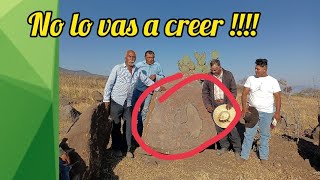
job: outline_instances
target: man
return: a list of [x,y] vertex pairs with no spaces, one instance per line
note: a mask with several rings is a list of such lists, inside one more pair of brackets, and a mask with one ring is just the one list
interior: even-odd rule
[[[209,113],[213,113],[216,107],[223,104],[227,104],[227,110],[231,109],[231,102],[220,88],[215,84],[210,81],[206,80],[203,82],[202,95],[203,102],[206,108]],[[215,77],[224,84],[227,88],[233,95],[236,99],[237,93],[237,89],[236,85],[235,80],[232,73],[222,68],[219,60],[213,59],[210,63],[211,68],[211,72],[208,74]],[[221,149],[217,151],[217,155],[221,155],[227,151],[230,145],[229,139],[231,141],[235,154],[236,159],[240,159],[241,146],[241,142],[240,135],[235,127],[227,136],[223,138],[219,141]],[[221,133],[225,129],[220,127],[215,124],[216,129],[217,133]]]
[[[154,61],[155,55],[154,51],[149,50],[145,52],[145,61],[140,62],[136,64],[136,67],[140,69],[142,73],[149,77],[149,78],[155,82],[165,77],[162,69],[159,63]],[[143,125],[144,121],[145,121],[149,106],[150,103],[153,95],[153,93],[150,93],[141,105],[140,109],[138,113],[138,127],[137,127],[139,135],[142,136],[143,130]],[[138,80],[136,84],[135,88],[133,92],[132,102],[133,106],[134,106],[140,96],[147,88],[147,86],[140,80]]]
[[[267,74],[267,66],[268,62],[267,59],[257,59],[255,63],[255,76],[249,76],[245,83],[242,95],[242,116],[243,118],[248,110],[248,104],[250,107],[254,107],[258,110],[259,118],[258,123],[252,128],[246,128],[244,135],[244,141],[242,147],[241,156],[243,160],[248,160],[255,134],[256,135],[258,127],[260,128],[260,145],[259,150],[260,162],[264,164],[268,158],[269,152],[269,147],[268,143],[270,136],[270,127],[273,117],[278,121],[281,121],[280,111],[281,105],[280,85],[276,79],[272,77]],[[274,103],[276,107],[275,114],[274,112]],[[248,93],[249,95],[249,105],[248,102]]]
[[[103,102],[105,103],[105,107],[109,110],[110,108],[110,116],[113,122],[113,125],[111,134],[112,140],[112,147],[115,151],[115,156],[122,156],[121,147],[122,143],[121,128],[121,117],[125,122],[123,128],[123,132],[125,135],[127,146],[127,156],[133,158],[133,154],[131,151],[131,139],[132,135],[131,130],[131,112],[132,114],[131,102],[134,85],[135,85],[138,79],[147,86],[154,84],[154,82],[140,71],[134,64],[136,59],[136,53],[132,50],[127,50],[125,57],[125,62],[121,64],[116,65],[112,70],[109,77],[105,87],[104,93],[104,97]],[[162,87],[159,87],[155,90],[166,90]]]
[[70,180],[70,175],[69,173],[71,169],[69,156],[68,155],[60,146],[59,148],[59,178],[62,180]]

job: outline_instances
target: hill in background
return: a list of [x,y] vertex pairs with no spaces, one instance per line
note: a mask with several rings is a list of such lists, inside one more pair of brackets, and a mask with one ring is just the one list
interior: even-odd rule
[[59,72],[65,74],[75,75],[86,76],[94,76],[107,77],[107,76],[95,74],[89,72],[84,70],[71,70],[60,67],[59,68]]

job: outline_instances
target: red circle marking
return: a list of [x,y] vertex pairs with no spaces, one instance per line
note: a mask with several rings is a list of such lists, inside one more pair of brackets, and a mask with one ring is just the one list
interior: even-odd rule
[[236,100],[228,89],[218,79],[213,76],[206,74],[196,74],[186,78],[178,83],[173,87],[166,91],[159,99],[159,103],[162,103],[178,90],[187,84],[193,81],[201,79],[208,80],[212,82],[218,86],[225,94],[230,100],[232,105],[235,109],[236,113],[235,117],[227,128],[217,135],[195,148],[187,152],[176,154],[164,154],[156,151],[144,143],[144,142],[137,132],[137,117],[139,108],[148,94],[158,87],[175,80],[177,80],[183,77],[183,73],[178,73],[171,76],[162,79],[146,89],[141,95],[138,99],[133,109],[132,116],[132,122],[131,126],[132,130],[132,134],[140,146],[144,150],[151,155],[157,158],[165,160],[175,160],[187,158],[193,156],[213,144],[220,140],[228,134],[229,134],[239,121],[241,116],[241,112],[240,107]]

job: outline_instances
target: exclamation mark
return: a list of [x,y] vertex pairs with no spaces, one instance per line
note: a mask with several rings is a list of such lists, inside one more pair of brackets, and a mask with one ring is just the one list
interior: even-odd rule
[[[258,26],[259,20],[261,13],[233,13],[231,28],[231,29],[229,32],[230,37],[236,37],[234,36],[240,37],[242,36],[247,37],[249,36],[254,37],[257,35],[257,31],[256,31]],[[243,27],[245,23],[245,27],[243,29]],[[253,24],[252,22],[253,20]]]
[[249,30],[250,32],[251,20],[252,22],[253,13],[248,13],[247,15],[245,29],[244,33],[243,33],[245,37],[248,37],[250,33]]
[[257,30],[256,32],[258,25],[261,13],[254,13],[253,24],[251,32],[250,30],[250,34],[253,38],[254,37],[257,35]]
[[245,13],[241,13],[240,15],[239,28],[237,31],[237,36],[239,37],[243,36],[243,31],[242,33],[243,29],[244,22],[246,15]]
[[229,31],[229,35],[232,37],[234,37],[236,33],[235,30],[236,30],[236,26],[238,21],[239,13],[233,13],[232,19],[231,30]]

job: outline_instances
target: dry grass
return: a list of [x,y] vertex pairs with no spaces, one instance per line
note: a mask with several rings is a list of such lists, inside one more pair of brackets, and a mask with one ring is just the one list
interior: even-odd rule
[[[104,86],[105,88],[106,78],[99,76],[83,76],[60,73],[60,97],[65,97],[74,102],[74,107],[81,112],[89,106],[95,102],[91,99],[91,95],[93,91],[97,91],[103,94]],[[302,129],[313,127],[317,125],[318,104],[317,99],[318,98],[310,97],[291,96],[289,100],[289,96],[282,95],[282,113],[285,113],[287,119],[290,123],[294,123],[297,118],[301,123]],[[237,99],[238,103],[240,104],[241,89],[240,91],[239,89]]]
[[292,96],[290,97],[286,96],[282,96],[282,112],[285,113],[287,119],[290,123],[294,123],[295,119],[299,120],[303,129],[314,127],[318,124],[317,120],[318,114],[318,106],[317,99],[312,97],[306,97]]
[[107,78],[100,76],[88,76],[74,75],[66,73],[60,73],[60,79],[59,77],[60,83],[59,89],[60,91],[60,98],[64,97],[73,102],[74,102],[74,108],[81,112],[94,103],[95,101],[91,98],[92,92],[97,91],[103,94],[103,93]]

